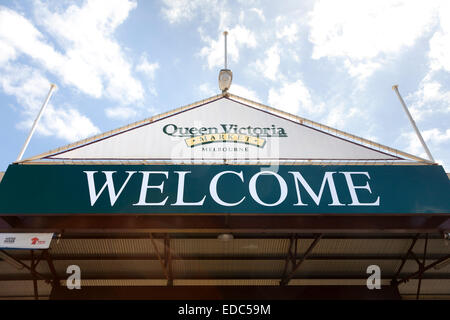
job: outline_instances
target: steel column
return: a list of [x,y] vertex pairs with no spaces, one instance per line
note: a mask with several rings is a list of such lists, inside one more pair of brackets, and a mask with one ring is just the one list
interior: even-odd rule
[[152,234],[150,232],[150,238],[153,246],[158,257],[158,259],[160,263],[164,274],[168,282],[169,282],[169,275],[166,267],[165,262],[161,256],[158,249]]
[[59,286],[60,286],[60,280],[57,274],[56,270],[54,266],[53,261],[48,251],[50,251],[47,249],[43,251],[43,253],[53,277],[52,286],[52,287]]
[[421,273],[419,277],[419,281],[417,290],[416,299],[417,300],[419,299],[420,291],[421,287],[422,277],[424,271],[422,271],[425,266],[426,260],[427,249],[428,241],[428,234],[426,234],[424,249],[423,261],[419,266],[419,271],[421,271]]
[[402,270],[415,245],[419,237],[419,234],[417,234],[415,238],[413,240],[407,252],[402,260],[401,264],[398,270],[393,278],[392,277],[391,284],[397,286],[398,284],[398,277]]
[[292,269],[290,273],[283,279],[280,281],[280,285],[283,286],[287,285],[291,279],[294,275],[296,271],[305,260],[320,240],[322,236],[322,234],[320,234],[316,236],[316,237],[309,247],[305,253],[295,265]]
[[172,257],[170,243],[170,239],[168,234],[166,234],[164,241],[165,258],[164,259],[165,263],[164,264],[167,271],[168,277],[167,286],[173,286],[173,281],[172,262]]
[[444,261],[448,259],[450,259],[450,254],[439,259],[420,270],[404,278],[397,282],[397,285],[408,282],[410,280],[414,278],[416,278],[423,275],[426,271],[430,269]]
[[30,271],[31,275],[36,277],[47,282],[48,283],[50,283],[50,280],[49,280],[44,276],[33,269],[32,268],[21,261],[17,259],[3,250],[0,250],[1,253],[5,255],[9,258],[13,260],[19,264],[24,268],[25,268]]
[[[34,299],[37,300],[39,299],[38,288],[37,283],[37,279],[35,275],[33,275],[33,283],[34,295]],[[31,270],[34,271],[35,271],[35,266],[36,268],[37,263],[35,263],[34,250],[30,250],[31,254]]]
[[[295,258],[296,256],[293,257],[292,254],[292,248],[294,244],[294,240],[296,243],[297,239],[293,233],[289,241],[289,246],[285,261],[284,270],[281,279],[281,281],[286,278],[288,267],[290,262],[292,263],[292,267],[295,266]],[[281,286],[281,282],[280,281],[280,284]]]

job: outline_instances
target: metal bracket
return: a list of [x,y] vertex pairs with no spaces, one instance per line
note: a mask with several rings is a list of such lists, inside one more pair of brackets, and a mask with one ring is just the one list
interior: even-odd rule
[[[288,255],[286,259],[285,267],[282,278],[280,282],[280,286],[284,286],[288,284],[300,266],[307,258],[317,244],[320,240],[324,234],[316,234],[314,241],[310,245],[303,256],[297,262],[296,258],[297,250],[297,246],[296,235],[291,238],[290,243]],[[287,270],[289,262],[291,263],[291,271],[287,274]],[[293,247],[295,248],[293,252]]]
[[171,260],[170,240],[167,233],[164,239],[164,257],[162,257],[157,247],[152,233],[150,233],[150,237],[151,241],[161,265],[164,274],[167,280],[167,286],[172,286],[173,284],[172,273],[172,262],[171,264],[172,258]]

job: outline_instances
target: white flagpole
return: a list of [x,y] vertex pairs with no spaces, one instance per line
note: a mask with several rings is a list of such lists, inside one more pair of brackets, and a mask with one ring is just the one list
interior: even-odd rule
[[404,110],[408,117],[420,141],[427,154],[430,161],[435,162],[434,158],[432,157],[431,153],[426,144],[410,113],[405,103],[400,94],[398,89],[398,85],[396,85],[392,86],[392,88],[396,93],[402,105]]
[[20,153],[17,158],[16,162],[20,161],[21,160],[23,155],[26,150],[28,145],[40,119],[51,97],[53,93],[54,89],[56,89],[56,85],[51,83],[50,88],[50,89],[46,98],[42,106],[38,115],[33,124],[29,134],[24,144]]

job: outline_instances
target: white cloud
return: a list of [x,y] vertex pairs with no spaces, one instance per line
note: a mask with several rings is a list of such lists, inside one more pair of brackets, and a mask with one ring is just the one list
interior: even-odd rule
[[149,80],[148,86],[147,88],[151,95],[157,96],[157,91],[154,85],[154,81],[156,72],[159,68],[159,63],[156,62],[152,63],[149,62],[147,57],[145,54],[141,56],[140,62],[136,67],[136,71],[140,72],[146,75]]
[[298,28],[297,24],[293,23],[292,23],[288,25],[284,25],[281,29],[276,31],[276,37],[279,39],[284,39],[289,43],[293,43],[298,40]]
[[[136,3],[125,0],[116,0],[107,2],[88,0],[80,7],[72,5],[63,12],[51,12],[45,3],[36,2],[36,16],[48,32],[57,39],[63,50],[59,52],[30,21],[13,10],[0,7],[0,46],[9,48],[9,60],[17,56],[17,53],[31,57],[48,71],[58,76],[64,83],[74,86],[86,94],[96,97],[106,96],[126,104],[143,100],[143,89],[141,83],[131,75],[131,65],[125,58],[120,46],[113,37],[114,30],[128,17],[129,11],[136,7]],[[0,59],[5,60],[3,53]],[[12,54],[11,48],[16,51]]]
[[50,83],[38,70],[22,65],[8,65],[1,69],[2,76],[0,78],[0,84],[2,89],[6,94],[15,96],[21,105],[24,107],[22,111],[25,115],[30,116],[36,115],[44,100],[50,88]]
[[[51,9],[48,4],[36,0],[34,16],[40,25],[35,25],[22,15],[10,9],[0,6],[0,68],[3,74],[1,84],[4,92],[15,96],[22,107],[21,111],[25,119],[18,124],[18,128],[29,128],[48,90],[48,81],[43,75],[44,70],[57,76],[65,84],[74,87],[84,93],[97,98],[107,97],[124,105],[140,103],[144,98],[144,92],[141,82],[132,76],[133,64],[128,61],[119,43],[115,40],[113,35],[117,27],[125,21],[130,13],[136,6],[136,2],[127,0],[112,0],[107,2],[92,0],[88,0],[79,5],[72,4],[63,11]],[[36,132],[46,135],[53,135],[69,141],[80,139],[99,132],[98,128],[88,118],[72,107],[57,108],[50,103]],[[153,80],[159,63],[150,63],[144,54],[135,69]],[[20,65],[15,61],[21,56],[29,57],[40,66],[41,71]],[[129,108],[128,112],[120,114],[118,110],[109,110],[108,115],[114,118],[137,113]],[[37,27],[45,29],[52,38],[45,36]],[[156,95],[154,88],[149,86],[149,91]],[[58,48],[53,44],[54,40],[58,41]]]
[[171,23],[179,23],[185,21],[190,21],[197,15],[200,11],[204,19],[209,19],[209,17],[216,16],[221,12],[220,7],[220,3],[216,0],[163,0],[165,7],[162,8],[162,12],[166,19]]
[[251,7],[250,12],[254,12],[260,19],[261,21],[265,22],[266,20],[263,10],[256,8],[252,8]]
[[265,61],[257,60],[256,63],[256,68],[258,72],[262,74],[267,78],[273,81],[280,77],[278,70],[280,63],[280,50],[276,44],[271,47],[265,52],[266,56]]
[[231,93],[241,97],[244,98],[257,102],[261,102],[261,100],[258,96],[256,92],[243,86],[236,84],[232,84],[229,91]]
[[378,62],[369,61],[359,62],[352,62],[351,60],[347,59],[346,59],[344,63],[345,66],[348,70],[348,72],[352,77],[357,78],[362,81],[366,80],[368,78],[376,71],[380,68],[382,67],[382,63]]
[[440,28],[434,34],[430,40],[429,44],[430,46],[429,56],[431,64],[431,69],[434,71],[442,69],[450,73],[450,54],[449,56],[450,48],[450,2],[444,1],[439,11],[440,24]]
[[[258,44],[256,39],[254,26],[266,20],[263,10],[255,7],[251,2],[245,2],[243,6],[233,6],[228,1],[208,0],[163,0],[162,15],[172,24],[195,20],[201,40],[205,44],[200,50],[198,54],[201,58],[206,58],[209,70],[218,67],[223,67],[224,63],[224,42],[223,31],[228,31],[228,63],[230,64],[239,62],[240,52],[243,48],[255,48]],[[251,25],[251,28],[246,25]]]
[[106,113],[107,117],[112,118],[110,119],[124,120],[133,118],[137,116],[137,112],[135,109],[128,107],[122,107],[118,106],[120,107],[108,108],[106,109]]
[[22,16],[14,11],[0,6],[0,42],[2,47],[7,49],[8,55],[8,59],[5,58],[1,59],[5,62],[12,58],[16,58],[18,53],[24,53],[44,64],[47,59],[51,67],[54,68],[63,63],[63,57],[59,54],[49,45],[43,40],[43,35],[34,27],[32,23]]
[[365,78],[381,67],[380,59],[397,54],[403,49],[411,46],[435,25],[437,12],[442,1],[438,0],[432,1],[410,0],[395,1],[389,0],[368,1],[354,0],[341,1],[325,0],[316,3],[309,17],[310,32],[309,39],[313,45],[312,59],[341,57],[345,59],[347,68],[352,76]]
[[[253,48],[257,46],[256,38],[253,32],[244,26],[238,25],[229,30],[227,41],[229,62],[239,62],[239,50],[243,47]],[[209,68],[212,69],[215,67],[222,67],[224,62],[224,44],[223,35],[219,33],[217,40],[212,39],[209,37],[204,35],[202,30],[200,28],[202,40],[207,43],[207,46],[203,47],[200,52],[200,56],[207,58]]]
[[428,159],[427,155],[422,146],[417,136],[414,132],[410,133],[404,133],[400,136],[406,141],[407,141],[406,151],[411,154],[420,157],[424,159]]
[[[18,124],[19,128],[28,130],[31,126],[38,113],[47,93],[50,87],[49,81],[37,70],[26,66],[20,65],[13,66],[9,65],[1,69],[2,75],[0,82],[1,87],[5,93],[16,97],[21,107],[21,111],[25,119]],[[93,124],[89,118],[83,115],[75,109],[69,107],[57,108],[51,102],[45,111],[39,124],[36,129],[37,133],[48,136],[53,135],[59,138],[69,141],[74,141],[99,133],[99,129]]]
[[[421,132],[422,136],[430,150],[433,155],[433,147],[437,149],[443,145],[450,145],[450,129],[444,130],[441,131],[439,128],[433,128]],[[409,153],[418,155],[423,158],[428,159],[427,155],[420,141],[415,132],[407,132],[409,133],[404,133],[400,136],[408,142],[407,150]]]
[[283,83],[282,87],[278,89],[271,88],[269,92],[268,101],[269,105],[279,109],[296,115],[300,111],[305,112],[311,114],[321,111],[321,105],[316,105],[313,103],[310,91],[304,84],[301,80],[299,80],[290,83],[288,82]]
[[[64,62],[58,69],[65,82],[73,84],[82,90],[90,91],[91,82],[95,90],[95,97],[105,93],[108,97],[126,104],[142,100],[144,92],[141,83],[131,75],[132,66],[126,59],[118,42],[114,39],[113,34],[116,28],[125,21],[129,14],[136,6],[135,1],[123,0],[111,0],[107,2],[102,1],[88,0],[80,7],[72,5],[62,13],[51,12],[47,6],[40,4],[38,11],[38,17],[48,31],[58,39],[65,49]],[[100,88],[104,86],[104,92]]]
[[341,105],[334,106],[327,110],[327,114],[323,121],[325,124],[334,128],[345,129],[346,125],[348,121],[355,118],[360,122],[364,115],[362,113],[358,108],[354,107],[349,107],[348,105],[340,104]]
[[450,129],[441,132],[441,130],[437,128],[435,128],[428,130],[424,131],[423,135],[425,140],[430,142],[431,143],[436,145],[440,145],[447,142],[450,142]]
[[[9,60],[17,58],[16,57],[16,50],[10,45],[4,42],[0,41],[0,65],[6,64]],[[1,20],[2,16],[0,10],[0,24],[2,23]],[[1,27],[0,25],[0,29],[1,31]]]
[[450,55],[447,53],[450,52],[450,2],[443,1],[439,10],[439,25],[435,32],[431,37],[429,41],[428,61],[429,65],[429,70],[422,80],[418,89],[414,93],[407,95],[407,101],[411,103],[411,113],[416,121],[422,121],[431,117],[444,117],[450,115],[450,91],[446,82],[445,78],[449,76],[450,70]]
[[77,110],[73,108],[56,108],[52,105],[49,105],[43,116],[41,128],[40,132],[45,135],[54,135],[59,138],[70,142],[80,140],[99,133],[100,131],[91,121],[87,116],[83,115]]
[[141,58],[140,63],[136,66],[136,70],[141,72],[145,74],[152,80],[154,80],[156,70],[159,69],[159,65],[156,61],[156,63],[150,63],[145,55],[144,54]]
[[202,83],[198,88],[199,93],[204,97],[208,97],[213,96],[218,94],[220,90],[219,91],[218,85],[216,89],[214,89],[210,83]]
[[[259,97],[256,92],[243,86],[238,84],[232,83],[232,84],[229,90],[230,93],[256,102],[260,102],[260,104],[262,100]],[[199,93],[201,94],[203,98],[212,96],[216,95],[220,93],[218,86],[215,88],[209,83],[202,83],[198,88]]]
[[438,113],[450,113],[450,92],[445,87],[443,88],[440,82],[430,79],[430,77],[426,77],[421,83],[419,89],[413,94],[407,96],[407,100],[412,102],[410,109],[413,117],[416,121],[420,121],[428,116],[435,115]]

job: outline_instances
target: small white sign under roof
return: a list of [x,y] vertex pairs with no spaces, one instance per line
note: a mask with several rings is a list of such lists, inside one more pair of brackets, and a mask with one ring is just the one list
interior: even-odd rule
[[54,233],[0,233],[0,249],[49,249],[50,244]]

